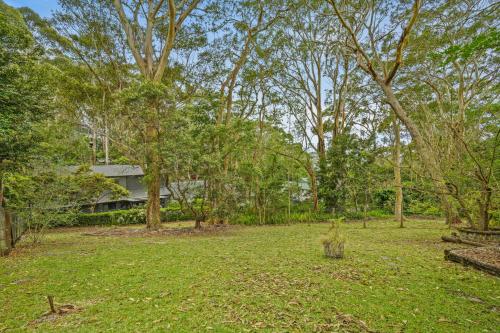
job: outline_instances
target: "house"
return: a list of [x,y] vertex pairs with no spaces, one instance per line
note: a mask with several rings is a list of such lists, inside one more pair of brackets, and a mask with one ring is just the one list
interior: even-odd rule
[[[97,204],[93,207],[89,205],[83,207],[83,211],[88,212],[103,212],[112,210],[129,209],[138,206],[144,205],[147,201],[147,187],[143,180],[144,173],[141,167],[136,165],[95,165],[90,167],[91,171],[95,173],[99,173],[114,180],[129,191],[129,196],[117,199],[113,199],[110,194],[105,193],[102,197],[98,199]],[[172,183],[171,189],[177,194],[184,192],[190,198],[194,198],[196,194],[203,186],[203,180],[191,179],[189,180],[184,180]],[[160,188],[160,203],[163,208],[169,200],[176,196],[172,196],[172,194],[167,188],[163,181]],[[80,167],[76,166],[70,166],[67,171],[74,172]]]
[[[99,173],[114,180],[129,191],[129,196],[116,199],[112,199],[110,195],[105,193],[102,197],[98,199],[96,206],[95,204],[94,212],[102,212],[111,210],[126,209],[146,204],[147,198],[147,189],[143,180],[144,172],[140,166],[132,165],[95,165],[90,167],[91,171],[95,173]],[[162,206],[164,206],[170,197],[169,190],[163,185],[160,190],[160,201]],[[92,209],[91,205],[83,207],[83,211],[91,211]],[[69,167],[69,171],[73,172],[77,170],[79,166]]]

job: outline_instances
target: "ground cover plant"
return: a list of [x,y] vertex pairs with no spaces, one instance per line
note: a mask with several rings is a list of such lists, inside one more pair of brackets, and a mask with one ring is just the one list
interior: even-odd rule
[[[138,226],[69,228],[51,231],[42,245],[34,247],[22,242],[10,257],[0,258],[0,331],[79,332],[100,331],[139,332],[185,332],[202,331],[225,332],[284,332],[495,332],[499,326],[500,296],[498,278],[443,260],[443,248],[466,246],[441,243],[439,236],[449,231],[442,221],[406,220],[406,228],[400,229],[397,222],[372,220],[364,230],[361,223],[347,223],[342,226],[348,238],[344,260],[325,259],[320,238],[330,227],[329,223],[299,224],[276,226],[232,226],[221,234],[149,237],[100,237],[83,235],[85,231],[118,228],[138,228]],[[73,304],[77,310],[48,320],[39,320],[49,310],[46,295],[53,295],[56,304]],[[182,228],[193,221],[168,224],[174,228]]]

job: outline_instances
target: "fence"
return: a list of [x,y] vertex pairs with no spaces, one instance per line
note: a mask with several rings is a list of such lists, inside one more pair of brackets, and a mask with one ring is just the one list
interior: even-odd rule
[[25,230],[26,226],[23,220],[18,216],[10,212],[6,211],[0,206],[0,255],[7,255],[15,245],[20,238]]

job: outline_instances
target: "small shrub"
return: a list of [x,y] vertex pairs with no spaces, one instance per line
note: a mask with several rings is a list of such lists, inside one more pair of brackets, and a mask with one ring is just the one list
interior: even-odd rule
[[500,227],[500,210],[493,210],[491,213],[491,218],[489,226],[492,227]]
[[327,234],[322,237],[321,242],[323,244],[325,256],[332,258],[343,258],[344,254],[344,250],[345,238],[340,229],[340,224],[345,219],[341,218],[336,219],[332,219],[331,226]]

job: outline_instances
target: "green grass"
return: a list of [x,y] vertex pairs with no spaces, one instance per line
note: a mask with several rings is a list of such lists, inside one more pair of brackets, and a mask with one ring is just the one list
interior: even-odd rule
[[[123,332],[255,332],[362,332],[361,319],[370,329],[381,332],[495,332],[499,327],[500,290],[497,278],[443,260],[443,249],[454,246],[440,242],[440,236],[449,232],[440,221],[410,221],[406,229],[399,229],[394,222],[370,221],[366,230],[358,223],[344,225],[347,239],[345,260],[333,260],[323,257],[319,238],[330,226],[321,224],[262,227],[237,227],[221,234],[201,236],[125,237],[101,237],[83,236],[81,229],[50,233],[43,244],[33,249],[23,243],[10,258],[0,258],[0,331]],[[31,323],[49,309],[45,298],[49,294],[54,295],[56,302],[75,304],[81,311],[35,325]]]

